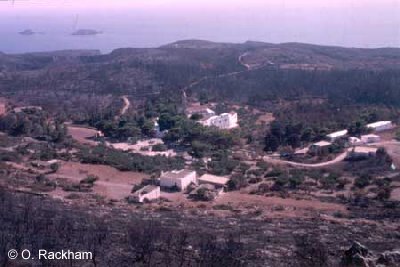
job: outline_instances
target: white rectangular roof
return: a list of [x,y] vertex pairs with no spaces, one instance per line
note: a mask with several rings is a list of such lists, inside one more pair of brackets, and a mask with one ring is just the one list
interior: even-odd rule
[[212,175],[208,174],[205,174],[197,180],[207,183],[223,185],[226,185],[228,183],[229,179],[229,178],[217,176]]
[[370,134],[366,135],[362,135],[361,138],[380,138],[380,136],[373,134]]
[[327,135],[327,137],[331,138],[335,138],[342,137],[348,134],[348,130],[343,130],[335,132],[334,132],[330,134]]
[[186,169],[181,169],[183,170],[175,170],[163,173],[161,176],[161,180],[164,177],[176,179],[183,179],[189,175],[195,172],[195,171],[190,170]]
[[321,147],[333,145],[332,144],[331,142],[323,141],[319,141],[321,142],[314,143],[313,146],[317,146]]
[[390,121],[376,121],[378,122],[371,123],[366,126],[369,128],[375,128],[386,125],[393,123]]

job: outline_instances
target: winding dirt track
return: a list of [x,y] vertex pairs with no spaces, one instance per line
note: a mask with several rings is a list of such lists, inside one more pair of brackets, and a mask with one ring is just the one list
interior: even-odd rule
[[345,151],[337,156],[336,158],[330,161],[319,163],[312,164],[300,163],[296,162],[288,161],[277,159],[267,156],[264,157],[264,160],[271,163],[278,164],[284,164],[297,167],[312,168],[320,168],[330,166],[340,162],[344,160],[347,154],[347,151]]
[[121,108],[120,116],[124,115],[127,111],[129,108],[131,104],[127,96],[122,96],[123,102],[124,100],[124,105],[122,109]]

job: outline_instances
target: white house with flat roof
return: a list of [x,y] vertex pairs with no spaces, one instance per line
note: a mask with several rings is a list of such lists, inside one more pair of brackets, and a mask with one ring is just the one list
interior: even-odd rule
[[381,131],[388,130],[392,129],[394,126],[392,122],[390,121],[376,121],[378,122],[371,123],[367,125],[367,128],[371,129],[377,132]]
[[162,173],[161,177],[160,178],[160,186],[163,187],[169,188],[176,187],[181,191],[185,190],[191,183],[197,184],[197,179],[196,172],[191,170],[183,169],[181,170],[176,170]]
[[214,126],[221,129],[230,129],[234,128],[238,126],[238,114],[234,112],[230,112],[232,113],[223,113],[217,116],[213,116],[207,119],[201,121],[201,123],[205,126]]
[[346,136],[348,134],[348,130],[342,130],[340,131],[334,132],[330,134],[327,135],[327,137],[330,141],[334,141],[339,138]]

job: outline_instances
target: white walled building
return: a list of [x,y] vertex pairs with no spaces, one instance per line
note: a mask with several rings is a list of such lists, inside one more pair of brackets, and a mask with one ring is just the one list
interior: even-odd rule
[[376,143],[381,141],[381,140],[380,136],[379,136],[372,134],[368,134],[370,135],[365,135],[361,136],[361,141],[365,144]]
[[142,203],[146,201],[150,201],[154,200],[159,199],[161,194],[160,188],[161,187],[157,186],[148,185],[135,192],[133,195],[134,200],[137,202]]
[[238,126],[238,117],[237,113],[233,112],[229,113],[223,113],[217,116],[213,116],[205,120],[201,121],[201,123],[205,126],[214,126],[221,129],[230,129],[234,128]]
[[392,129],[394,126],[392,122],[390,121],[379,121],[367,125],[367,128],[371,129],[377,132],[381,131],[388,130]]
[[340,130],[342,131],[338,131],[327,135],[327,138],[332,142],[339,138],[346,136],[348,134],[348,130]]
[[162,173],[162,174],[160,178],[160,186],[162,187],[166,187],[170,188],[176,186],[179,190],[183,191],[184,190],[192,183],[196,184],[197,182],[197,178],[196,173],[197,172],[189,170],[184,169],[180,170],[176,170],[168,172]]

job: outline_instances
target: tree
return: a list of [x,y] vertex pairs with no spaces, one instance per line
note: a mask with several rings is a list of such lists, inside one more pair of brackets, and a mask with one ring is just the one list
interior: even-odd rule
[[279,140],[275,135],[269,134],[265,137],[265,146],[264,150],[266,151],[270,151],[275,152],[278,150],[279,146],[280,145]]

